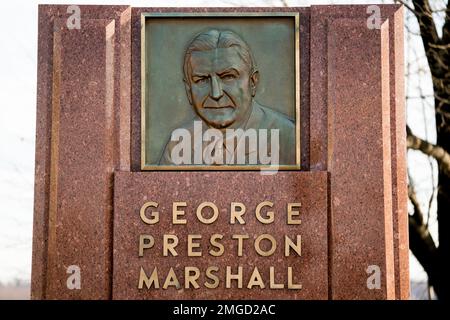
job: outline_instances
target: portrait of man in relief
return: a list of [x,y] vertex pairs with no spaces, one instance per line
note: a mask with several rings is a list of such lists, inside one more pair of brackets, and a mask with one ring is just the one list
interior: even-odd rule
[[[246,138],[245,131],[251,129],[259,130],[266,129],[269,141],[272,129],[277,129],[279,145],[279,164],[294,165],[296,161],[296,147],[295,121],[286,115],[258,102],[256,98],[260,74],[250,48],[244,40],[234,32],[226,30],[209,29],[195,36],[188,44],[184,55],[183,80],[188,101],[195,112],[197,118],[183,125],[183,129],[193,135],[195,134],[194,120],[201,121],[203,131],[210,128],[223,132],[225,138],[227,129],[238,129],[235,134],[219,142],[220,146],[224,151],[224,158],[226,153],[233,155],[240,140]],[[172,158],[173,152],[178,142],[169,139],[160,158],[159,165],[172,165],[177,163]],[[199,141],[200,145],[192,144],[192,149],[197,148],[203,150],[211,143],[207,141]],[[246,146],[245,152],[247,156],[258,152],[257,146]],[[194,149],[190,156],[194,164]],[[272,152],[270,143],[268,153]]]

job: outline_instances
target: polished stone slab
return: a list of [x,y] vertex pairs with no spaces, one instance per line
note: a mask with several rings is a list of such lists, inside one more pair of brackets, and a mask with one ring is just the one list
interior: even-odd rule
[[[116,172],[114,192],[114,234],[113,299],[328,299],[327,172],[280,172],[272,176],[261,175],[257,172]],[[196,209],[203,202],[213,202],[219,210],[217,220],[210,224],[203,223],[197,218]],[[275,252],[269,256],[261,256],[254,248],[256,238],[265,234],[272,235],[276,242]],[[146,225],[140,218],[140,209],[148,201],[157,202],[159,207],[148,209],[146,214],[150,219],[153,211],[159,212],[159,223]],[[199,288],[185,288],[185,266],[197,267],[200,271]],[[160,288],[156,289],[154,285],[149,289],[144,285],[138,290],[141,266],[149,278],[157,267]],[[245,204],[246,212],[242,217],[244,224],[230,222],[230,205],[233,201]],[[164,256],[163,235],[174,235],[180,240],[176,249],[177,256]],[[213,282],[204,277],[206,268],[217,265],[220,282],[217,288],[205,288],[204,282]],[[221,242],[225,248],[223,254],[217,257],[208,253],[212,248],[209,237],[215,234],[223,235]],[[226,266],[230,267],[233,274],[238,273],[238,266],[242,267],[242,288],[238,288],[236,281],[232,281],[231,288],[226,288]],[[265,207],[261,210],[261,216],[267,219],[267,212],[272,211],[274,218],[272,223],[265,224],[258,220],[255,210],[262,201],[272,201],[273,208]],[[297,244],[297,235],[301,236],[301,257],[291,249],[289,257],[285,256],[285,235]],[[301,224],[287,224],[287,203],[301,203],[298,216],[293,216],[292,220],[301,220]],[[187,207],[179,207],[186,213],[178,219],[185,220],[185,224],[173,224],[173,202],[186,202]],[[201,251],[202,256],[188,256],[188,235],[201,235],[201,239],[195,240],[201,247],[192,251]],[[154,247],[144,250],[143,256],[139,257],[139,235],[151,235],[154,239]],[[248,289],[248,283],[255,266],[264,280],[264,290],[257,286]],[[181,286],[178,290],[173,285],[164,290],[163,286],[170,268],[174,269]],[[243,241],[242,257],[238,253],[237,240],[232,239],[232,235],[248,235],[248,239]],[[284,284],[284,289],[270,289],[270,267],[274,268],[274,284]],[[301,289],[288,289],[288,267],[292,268],[292,284],[301,284]],[[270,240],[265,239],[260,241],[261,251],[271,249]],[[212,210],[204,209],[205,218],[213,217]]]

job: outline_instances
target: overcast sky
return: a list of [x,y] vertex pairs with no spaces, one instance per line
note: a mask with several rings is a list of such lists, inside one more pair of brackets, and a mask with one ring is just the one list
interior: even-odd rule
[[[31,274],[31,260],[33,205],[36,104],[37,32],[37,1],[18,0],[14,1],[2,1],[0,7],[0,177],[0,282],[9,282],[16,278],[29,281]],[[97,1],[60,1],[43,3],[76,4],[125,4],[135,6],[236,6],[242,2],[235,0],[225,1],[212,0],[180,1],[171,0],[133,1]],[[418,136],[435,141],[433,104],[424,107],[413,101],[408,108],[408,122]],[[415,167],[415,180],[418,184],[422,193],[420,197],[422,203],[427,203],[427,196],[431,191],[428,160],[414,153],[411,157]],[[425,88],[425,93],[429,93],[431,89],[431,81],[425,72],[418,77],[412,78],[407,88],[410,95],[416,93],[418,85]],[[307,6],[312,4],[347,3],[379,3],[383,1],[316,1],[285,1],[292,6]],[[423,55],[423,50],[419,39],[412,39],[412,48],[406,51],[408,59],[413,59],[414,54]],[[280,6],[282,1],[254,1],[245,1],[246,6]],[[411,276],[415,279],[426,279],[423,270],[413,261]],[[417,66],[426,65],[426,61],[422,60]]]

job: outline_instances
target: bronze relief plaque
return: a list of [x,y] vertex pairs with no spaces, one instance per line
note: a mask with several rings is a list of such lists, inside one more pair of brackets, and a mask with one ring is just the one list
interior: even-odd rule
[[141,127],[141,170],[222,170],[300,169],[300,142],[299,23],[299,13],[270,13],[144,13],[141,17],[141,78],[142,84]]

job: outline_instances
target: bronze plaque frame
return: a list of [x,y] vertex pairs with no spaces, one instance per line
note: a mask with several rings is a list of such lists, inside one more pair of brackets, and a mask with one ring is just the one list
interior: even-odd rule
[[292,17],[294,20],[294,27],[295,41],[294,45],[295,51],[295,129],[295,136],[296,160],[294,165],[279,165],[277,170],[301,170],[300,162],[301,158],[300,149],[300,48],[299,25],[299,12],[242,12],[238,13],[232,12],[204,12],[194,13],[166,12],[164,13],[142,13],[141,16],[141,170],[146,171],[182,171],[187,170],[191,171],[212,170],[216,171],[235,170],[243,170],[250,171],[263,170],[268,165],[170,165],[146,164],[146,126],[147,128],[146,118],[147,107],[146,94],[142,93],[149,89],[146,72],[146,19],[153,18],[199,18],[206,17],[210,18],[251,17]]

